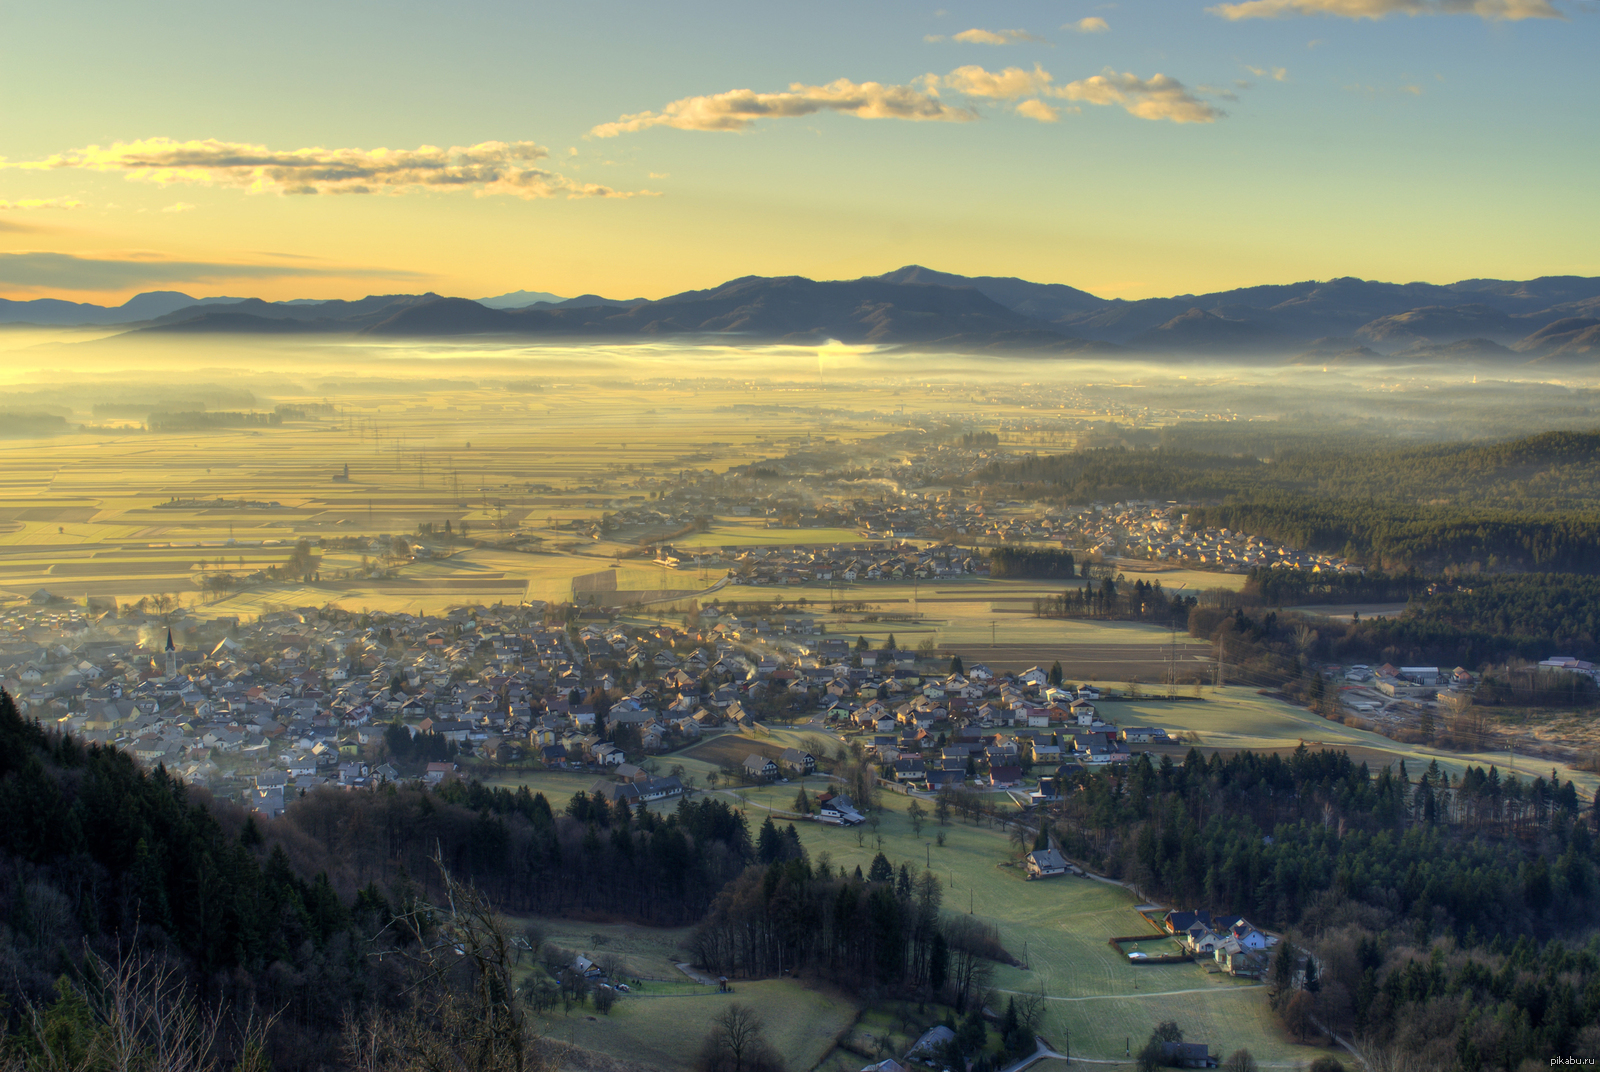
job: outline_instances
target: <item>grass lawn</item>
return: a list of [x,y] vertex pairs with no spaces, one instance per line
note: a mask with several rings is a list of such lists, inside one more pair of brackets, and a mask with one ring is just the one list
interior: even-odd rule
[[652,996],[648,985],[643,993],[623,996],[608,1017],[577,1009],[565,1017],[558,1012],[545,1018],[542,1025],[550,1037],[621,1056],[662,1072],[687,1072],[712,1022],[732,1001],[754,1008],[766,1023],[766,1037],[795,1072],[812,1069],[832,1050],[837,1039],[850,1028],[859,1011],[857,1004],[839,992],[812,988],[794,980],[737,981],[730,995],[703,986],[698,993]]

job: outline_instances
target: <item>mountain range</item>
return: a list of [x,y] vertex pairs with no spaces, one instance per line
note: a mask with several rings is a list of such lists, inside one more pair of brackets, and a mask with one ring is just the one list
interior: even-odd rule
[[0,323],[123,325],[141,333],[327,333],[438,337],[484,334],[551,337],[718,336],[753,342],[815,343],[824,340],[970,352],[1108,353],[1129,352],[1223,356],[1274,356],[1311,363],[1474,360],[1556,362],[1600,357],[1600,278],[1564,276],[1521,281],[1475,279],[1449,284],[1395,284],[1345,278],[1140,300],[1106,299],[1072,287],[1001,277],[965,277],[911,265],[883,275],[843,281],[751,276],[659,299],[609,299],[591,294],[569,299],[525,290],[477,301],[434,294],[376,295],[358,300],[268,302],[253,298],[192,298],[174,291],[142,294],[114,308],[50,300],[0,301]]

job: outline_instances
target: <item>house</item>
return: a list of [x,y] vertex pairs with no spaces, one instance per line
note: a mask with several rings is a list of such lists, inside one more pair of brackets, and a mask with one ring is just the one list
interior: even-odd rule
[[989,781],[994,788],[1013,788],[1021,786],[1023,782],[1023,775],[1020,767],[1005,765],[991,766]]
[[892,1058],[887,1058],[879,1062],[863,1066],[860,1072],[908,1072],[905,1066]]
[[245,804],[250,810],[267,818],[276,818],[281,816],[285,811],[284,790],[282,787],[260,788],[246,791]]
[[457,770],[456,764],[449,762],[430,762],[427,767],[424,780],[431,785],[437,785],[449,777]]
[[567,764],[567,750],[562,744],[550,744],[541,747],[539,751],[539,759],[547,768],[565,768]]
[[1067,874],[1070,866],[1056,849],[1035,849],[1025,856],[1025,864],[1029,878],[1039,878]]
[[1129,727],[1121,730],[1119,735],[1125,743],[1149,743],[1164,742],[1167,737],[1166,732],[1162,729],[1150,727]]
[[922,1035],[908,1052],[907,1056],[922,1056],[931,1060],[941,1053],[944,1046],[956,1037],[955,1032],[945,1025],[937,1025]]
[[804,775],[814,773],[816,766],[816,758],[810,754],[794,748],[784,749],[780,757],[780,764],[784,769],[796,772]]
[[856,810],[848,797],[831,793],[824,793],[817,798],[819,821],[836,825],[857,825],[865,821]]
[[600,796],[614,806],[621,799],[631,804],[637,802],[641,795],[639,787],[630,781],[600,781],[593,784],[591,791],[592,795]]
[[1169,911],[1163,919],[1163,925],[1169,934],[1177,936],[1185,933],[1198,922],[1209,926],[1211,922],[1211,914],[1208,910],[1201,909],[1193,911]]
[[1229,948],[1219,948],[1214,955],[1216,960],[1228,974],[1238,977],[1259,977],[1265,974],[1269,959],[1263,951],[1235,947]]
[[1162,1053],[1161,1058],[1162,1064],[1168,1067],[1191,1068],[1215,1068],[1220,1066],[1220,1059],[1216,1056],[1210,1055],[1208,1043],[1162,1042],[1161,1047]]
[[926,776],[927,771],[923,760],[918,757],[896,759],[893,764],[893,774],[896,781],[901,782],[915,782],[922,781]]
[[1191,951],[1201,954],[1214,954],[1225,941],[1224,937],[1211,930],[1207,925],[1200,923],[1195,923],[1186,933],[1182,941]]
[[1080,726],[1090,726],[1099,720],[1097,710],[1091,703],[1083,699],[1079,699],[1072,702],[1070,709],[1074,721]]
[[773,760],[759,754],[752,753],[742,762],[742,768],[747,776],[759,780],[770,780],[778,776],[778,766]]

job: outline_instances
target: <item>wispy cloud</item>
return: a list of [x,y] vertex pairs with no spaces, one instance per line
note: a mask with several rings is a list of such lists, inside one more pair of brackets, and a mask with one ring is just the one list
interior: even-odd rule
[[590,132],[591,136],[605,138],[658,126],[705,131],[744,131],[760,119],[801,117],[827,111],[868,119],[887,118],[927,121],[964,122],[978,118],[974,110],[952,106],[939,99],[936,90],[907,85],[886,85],[875,82],[855,83],[845,78],[819,87],[793,82],[787,92],[759,93],[744,88],[718,94],[685,98],[669,103],[660,110],[624,115],[617,121],[596,126]]
[[128,179],[162,185],[187,184],[219,186],[285,194],[400,194],[419,191],[471,191],[478,196],[506,195],[529,199],[555,197],[626,197],[638,195],[596,184],[578,182],[532,164],[548,156],[548,150],[532,142],[485,142],[465,147],[423,146],[414,150],[335,148],[269,149],[265,146],[208,139],[185,141],[156,138],[69,150],[37,161],[0,163],[0,167],[42,170],[73,169],[124,173]]
[[183,261],[140,255],[82,256],[56,252],[0,252],[0,285],[31,289],[90,291],[107,291],[136,287],[182,283],[206,283],[245,279],[270,279],[296,277],[411,279],[428,278],[413,272],[363,268],[323,268],[292,265]]
[[1043,43],[1044,39],[1024,30],[1010,29],[994,31],[972,28],[953,35],[951,39],[955,42],[993,45],[1006,45],[1024,42],[1035,43]]
[[1244,0],[1237,3],[1222,3],[1206,9],[1209,13],[1231,20],[1307,15],[1326,15],[1355,19],[1382,19],[1390,15],[1470,15],[1493,21],[1519,21],[1529,19],[1564,19],[1564,14],[1547,0]]
[[1282,82],[1287,80],[1288,74],[1286,68],[1282,67],[1265,68],[1247,65],[1245,69],[1257,77],[1270,77],[1274,80]]
[[177,214],[193,210],[197,207],[191,203],[180,201],[164,207],[159,211],[169,214]]
[[80,200],[68,197],[56,197],[44,199],[0,200],[0,211],[9,210],[24,210],[55,209],[68,210],[80,208],[84,203]]
[[1084,34],[1103,33],[1109,31],[1109,26],[1104,18],[1092,16],[1080,19],[1075,22],[1066,24],[1061,28]]
[[994,72],[978,65],[965,65],[945,75],[924,74],[907,85],[858,84],[842,79],[822,87],[794,83],[786,93],[759,93],[745,89],[673,101],[660,110],[632,114],[591,129],[590,136],[606,138],[659,126],[688,130],[738,132],[749,129],[758,119],[808,116],[825,111],[870,118],[967,122],[980,117],[975,105],[951,105],[941,95],[941,91],[973,101],[1020,102],[1011,109],[1025,117],[1046,122],[1056,121],[1064,110],[1050,105],[1042,98],[1057,98],[1099,105],[1116,105],[1141,118],[1186,123],[1210,123],[1226,114],[1173,78],[1159,73],[1148,79],[1106,68],[1101,74],[1057,86],[1051,73],[1036,64],[1032,70],[1012,66]]

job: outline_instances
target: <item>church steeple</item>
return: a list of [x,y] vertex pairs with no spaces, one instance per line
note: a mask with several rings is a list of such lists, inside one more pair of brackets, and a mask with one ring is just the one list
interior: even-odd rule
[[177,676],[176,652],[170,626],[167,631],[165,650],[165,677],[169,680]]

